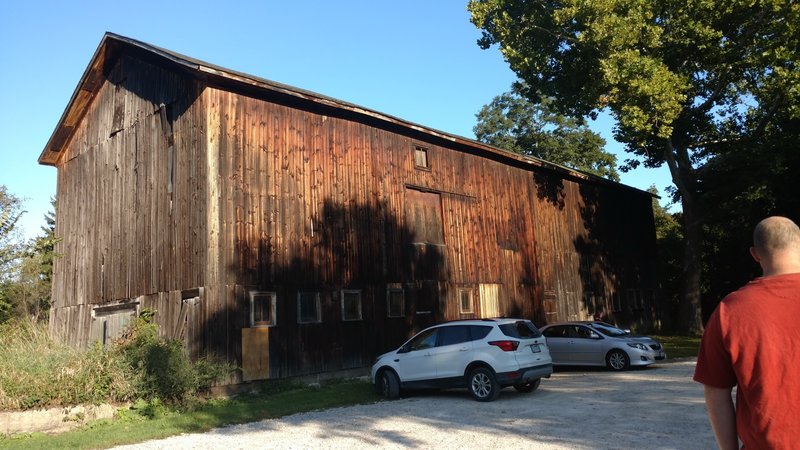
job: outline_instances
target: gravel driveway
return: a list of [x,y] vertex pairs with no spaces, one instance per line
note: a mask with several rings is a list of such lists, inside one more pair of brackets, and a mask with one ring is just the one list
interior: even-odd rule
[[701,385],[690,380],[696,363],[692,360],[666,363],[628,372],[614,373],[602,370],[570,370],[557,372],[549,379],[543,380],[539,390],[531,394],[520,394],[512,389],[503,390],[498,400],[490,403],[473,401],[466,391],[451,391],[417,394],[406,399],[294,415],[283,418],[221,428],[200,434],[190,434],[118,448],[141,449],[184,449],[195,448],[240,449],[265,448],[288,449],[311,448],[490,448],[545,449],[715,449],[715,442],[706,417]]

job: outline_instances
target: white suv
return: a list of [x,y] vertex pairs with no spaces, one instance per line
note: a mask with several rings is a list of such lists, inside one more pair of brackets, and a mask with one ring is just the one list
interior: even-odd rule
[[402,388],[453,388],[466,387],[477,401],[491,401],[497,398],[502,388],[513,385],[518,392],[531,392],[538,388],[541,377],[549,377],[552,372],[552,360],[545,339],[531,321],[522,319],[503,318],[498,319],[463,320],[444,323],[423,330],[397,349],[378,357],[371,370],[372,381],[377,391],[388,398],[397,398]]

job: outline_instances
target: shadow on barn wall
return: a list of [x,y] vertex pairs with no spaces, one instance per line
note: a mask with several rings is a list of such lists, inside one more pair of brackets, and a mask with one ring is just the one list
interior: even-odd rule
[[[375,356],[399,345],[417,331],[444,320],[442,303],[448,296],[448,270],[442,247],[417,242],[414,232],[402,224],[386,205],[368,206],[351,204],[341,205],[328,200],[312,219],[314,224],[313,236],[309,227],[305,236],[294,236],[282,244],[265,235],[252,241],[240,240],[236,242],[237,263],[226,269],[241,283],[221,294],[227,305],[205,319],[205,326],[199,326],[189,346],[242,362],[242,329],[250,326],[250,291],[267,291],[276,293],[276,325],[268,330],[269,376],[273,378],[363,367],[370,365]],[[318,292],[320,297],[320,322],[298,324],[297,295],[301,292]],[[342,321],[341,290],[361,291],[362,320]],[[387,317],[387,287],[403,288],[404,294],[404,313],[402,317]]]
[[580,191],[583,202],[580,209],[585,233],[576,237],[574,243],[576,251],[581,255],[581,275],[584,285],[583,305],[595,318],[639,331],[650,331],[661,328],[661,317],[663,313],[659,308],[656,267],[656,261],[651,257],[656,254],[654,229],[652,215],[639,217],[630,215],[632,211],[642,212],[648,209],[631,206],[651,199],[638,195],[613,193],[602,187],[581,185]]

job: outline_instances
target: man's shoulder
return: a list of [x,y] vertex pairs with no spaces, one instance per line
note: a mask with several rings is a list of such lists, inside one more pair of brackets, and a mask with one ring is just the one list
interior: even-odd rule
[[769,293],[775,293],[775,289],[791,292],[800,292],[800,273],[795,273],[770,277],[759,277],[752,280],[737,290],[727,295],[721,302],[727,305],[731,306],[742,302],[755,301]]

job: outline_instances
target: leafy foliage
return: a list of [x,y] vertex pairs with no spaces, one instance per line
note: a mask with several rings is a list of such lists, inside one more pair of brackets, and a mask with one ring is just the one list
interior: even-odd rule
[[[25,317],[35,320],[47,320],[51,302],[51,288],[53,268],[53,264],[56,257],[55,248],[58,239],[55,235],[55,218],[54,209],[45,215],[46,226],[42,227],[43,234],[29,242],[23,244],[18,238],[6,248],[14,248],[8,252],[13,255],[5,266],[4,276],[0,282],[0,323],[14,317]],[[55,201],[51,199],[51,203],[55,209]]]
[[21,243],[17,234],[16,225],[19,219],[25,212],[22,208],[22,201],[11,193],[9,193],[4,185],[0,185],[0,282],[6,281],[11,276],[12,272],[11,266],[15,259],[18,258],[21,247]]
[[115,344],[115,349],[138,375],[134,385],[138,396],[151,400],[156,398],[169,401],[182,401],[201,390],[209,388],[214,381],[228,376],[233,369],[231,365],[205,358],[198,365],[191,362],[182,341],[160,338],[158,334],[158,326],[151,320],[156,312],[145,308],[134,322],[126,336]]
[[603,150],[605,142],[598,134],[593,132],[580,120],[566,117],[552,109],[552,99],[545,98],[539,103],[533,103],[520,94],[526,88],[517,82],[511,91],[496,97],[477,114],[477,123],[473,130],[478,140],[516,153],[537,157],[552,162],[568,166],[614,180],[619,180],[615,167],[617,161],[615,156]]
[[25,212],[22,208],[22,201],[8,191],[4,185],[0,185],[0,324],[10,319],[16,313],[11,291],[16,274],[20,256],[23,248],[16,225],[20,218]]
[[626,167],[668,165],[683,210],[684,252],[683,324],[689,332],[698,332],[702,326],[699,318],[702,262],[703,225],[708,211],[701,198],[709,192],[704,186],[702,169],[727,152],[746,151],[749,140],[763,134],[781,112],[791,121],[800,115],[800,3],[781,0],[742,1],[702,0],[677,1],[613,0],[584,1],[576,0],[471,0],[468,7],[474,24],[484,32],[478,44],[485,48],[497,43],[511,67],[529,87],[525,95],[535,101],[543,96],[556,99],[553,106],[562,113],[579,117],[607,108],[617,120],[615,138],[634,156],[626,161]]
[[800,153],[797,149],[797,144],[800,140],[800,119],[790,117],[784,112],[777,112],[775,120],[761,131],[756,132],[757,124],[752,122],[743,126],[748,130],[741,146],[730,143],[720,147],[720,154],[705,165],[699,174],[705,192],[703,202],[707,207],[707,212],[704,254],[706,260],[707,280],[704,299],[709,313],[723,296],[738,288],[760,273],[759,266],[751,259],[748,249],[752,244],[752,232],[754,224],[768,215],[783,215],[800,223],[800,199],[797,195],[797,181],[800,177]]

